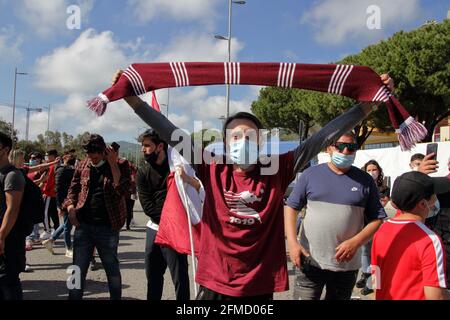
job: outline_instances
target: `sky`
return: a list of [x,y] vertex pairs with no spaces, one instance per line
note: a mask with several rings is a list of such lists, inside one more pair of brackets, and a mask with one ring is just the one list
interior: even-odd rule
[[[107,141],[122,140],[132,142],[147,127],[122,100],[110,104],[104,116],[100,118],[86,108],[86,101],[109,87],[114,72],[136,62],[203,61],[224,61],[228,59],[227,41],[215,39],[215,35],[228,36],[228,0],[222,0],[19,0],[0,0],[0,117],[5,121],[12,122],[12,108],[15,67],[28,75],[17,75],[15,127],[21,140],[25,137],[26,119],[25,107],[37,108],[50,106],[50,130],[64,131],[75,136],[86,131],[103,135]],[[264,62],[331,63],[389,37],[398,31],[415,29],[428,20],[442,21],[450,8],[450,0],[247,0],[245,4],[232,4],[231,61]],[[201,121],[203,128],[220,128],[220,117],[226,114],[226,86],[203,86],[156,91],[163,113],[169,103],[169,119],[182,128],[193,131],[195,121]],[[251,103],[258,97],[260,86],[231,86],[230,113],[250,110]],[[41,112],[30,112],[30,140],[45,132],[48,122],[48,108]],[[367,22],[374,19],[373,5],[379,8],[378,25],[369,29]],[[150,93],[141,97],[151,102]]]

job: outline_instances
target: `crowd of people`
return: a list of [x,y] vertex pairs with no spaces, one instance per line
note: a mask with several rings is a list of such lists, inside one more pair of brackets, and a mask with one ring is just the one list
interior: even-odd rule
[[[438,164],[432,155],[414,155],[411,159],[411,170],[396,179],[391,190],[378,163],[372,159],[360,169],[352,165],[359,146],[351,130],[378,106],[362,103],[333,120],[293,150],[278,157],[279,168],[274,174],[262,174],[265,165],[258,160],[258,147],[264,143],[258,134],[250,134],[263,128],[261,121],[250,113],[240,112],[225,119],[223,130],[224,143],[227,149],[223,157],[232,161],[195,161],[196,145],[181,153],[196,174],[189,175],[183,170],[176,171],[182,181],[204,195],[195,281],[200,287],[196,300],[273,299],[273,293],[288,290],[286,242],[290,261],[300,270],[294,286],[301,300],[320,300],[326,288],[325,300],[349,300],[356,285],[364,295],[375,291],[376,299],[449,299],[445,251],[449,252],[450,217],[449,208],[450,177],[432,179],[427,175],[435,171]],[[22,288],[19,276],[26,269],[26,251],[41,242],[52,254],[54,243],[63,233],[67,256],[81,272],[81,286],[68,289],[69,300],[83,299],[86,276],[96,249],[106,272],[111,300],[122,299],[122,281],[118,251],[121,228],[130,228],[136,192],[148,221],[146,226],[145,267],[148,300],[160,300],[162,296],[165,270],[169,268],[178,301],[191,299],[187,255],[155,242],[168,192],[167,181],[171,172],[168,148],[179,144],[171,138],[178,128],[137,96],[124,98],[138,116],[152,128],[142,133],[139,139],[145,162],[138,169],[129,161],[118,156],[118,147],[108,146],[99,134],[91,134],[83,143],[84,159],[76,159],[72,149],[59,158],[56,150],[48,150],[44,158],[38,153],[31,154],[25,166],[25,153],[14,149],[10,136],[0,133],[0,258],[0,300],[22,299]],[[23,217],[29,217],[24,210],[31,183],[42,190],[43,232],[39,223],[29,227]],[[307,168],[309,161],[325,148],[330,156],[330,162]],[[298,172],[302,172],[289,198],[284,199],[285,191]],[[392,89],[394,81],[384,74],[381,80]],[[305,213],[298,232],[297,223],[299,212],[305,209]],[[189,134],[177,130],[183,141],[191,141]],[[114,83],[120,75],[119,71],[113,78]],[[437,234],[446,241],[445,246]]]

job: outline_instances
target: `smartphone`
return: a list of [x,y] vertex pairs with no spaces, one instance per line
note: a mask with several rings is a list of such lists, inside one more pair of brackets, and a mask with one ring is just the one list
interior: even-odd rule
[[427,155],[431,153],[433,153],[435,154],[433,158],[430,159],[435,160],[436,160],[437,157],[438,145],[437,143],[431,143],[427,145],[426,153]]
[[120,145],[118,143],[114,142],[111,144],[111,146],[114,150],[115,152],[119,152],[118,151],[120,147]]

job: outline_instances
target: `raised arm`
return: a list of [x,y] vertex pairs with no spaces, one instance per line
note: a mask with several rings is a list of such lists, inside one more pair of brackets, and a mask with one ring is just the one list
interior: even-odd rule
[[60,161],[60,158],[58,157],[52,162],[42,164],[30,167],[28,172],[31,173],[39,171],[48,169],[49,167],[53,165],[57,165]]
[[[189,148],[189,155],[185,149],[178,150],[189,163],[193,164],[194,154],[194,147],[190,135],[176,126],[160,113],[155,110],[144,101],[137,96],[125,97],[124,99],[128,104],[143,121],[158,133],[161,139],[174,148],[182,141],[186,143],[186,148]],[[113,85],[124,71],[120,70],[113,76],[112,83]],[[175,131],[178,135],[177,140],[172,140],[172,135]]]
[[310,162],[310,160],[316,156],[319,152],[339,139],[340,136],[354,128],[358,123],[365,119],[372,110],[372,108],[376,106],[371,103],[366,103],[354,107],[345,113],[331,121],[318,132],[306,140],[297,147],[294,152],[294,175]]
[[[343,134],[353,129],[356,125],[367,117],[372,111],[376,109],[379,103],[367,102],[358,105],[331,121],[321,129],[321,130],[298,146],[294,154],[294,175],[304,167],[315,156],[323,149],[336,141]],[[394,90],[394,80],[387,74],[382,74],[380,78],[385,85],[392,91]]]

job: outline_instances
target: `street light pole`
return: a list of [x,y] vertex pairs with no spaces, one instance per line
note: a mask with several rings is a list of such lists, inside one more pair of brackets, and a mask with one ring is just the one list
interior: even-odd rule
[[51,105],[49,105],[48,108],[48,121],[47,125],[46,140],[46,150],[48,147],[49,134],[50,122],[50,115]]
[[[232,7],[233,3],[242,5],[246,3],[246,1],[239,1],[229,0],[228,21],[228,36],[227,38],[223,36],[216,35],[215,38],[221,40],[227,40],[228,42],[228,62],[231,62],[231,41],[232,19]],[[228,119],[229,115],[230,95],[230,84],[226,84],[226,116]]]
[[16,91],[17,75],[27,75],[27,73],[17,71],[17,67],[15,67],[14,84],[13,103],[13,107],[12,124],[11,139],[12,139],[14,143],[14,136],[15,120],[15,116],[16,98]]
[[168,87],[167,92],[167,117],[165,118],[169,119],[169,102],[170,90]]
[[[231,60],[231,26],[232,18],[231,20],[232,14],[232,0],[229,0],[229,5],[228,24],[228,62],[232,61]],[[228,119],[229,115],[229,111],[230,95],[230,84],[227,84],[226,89],[226,116]]]

